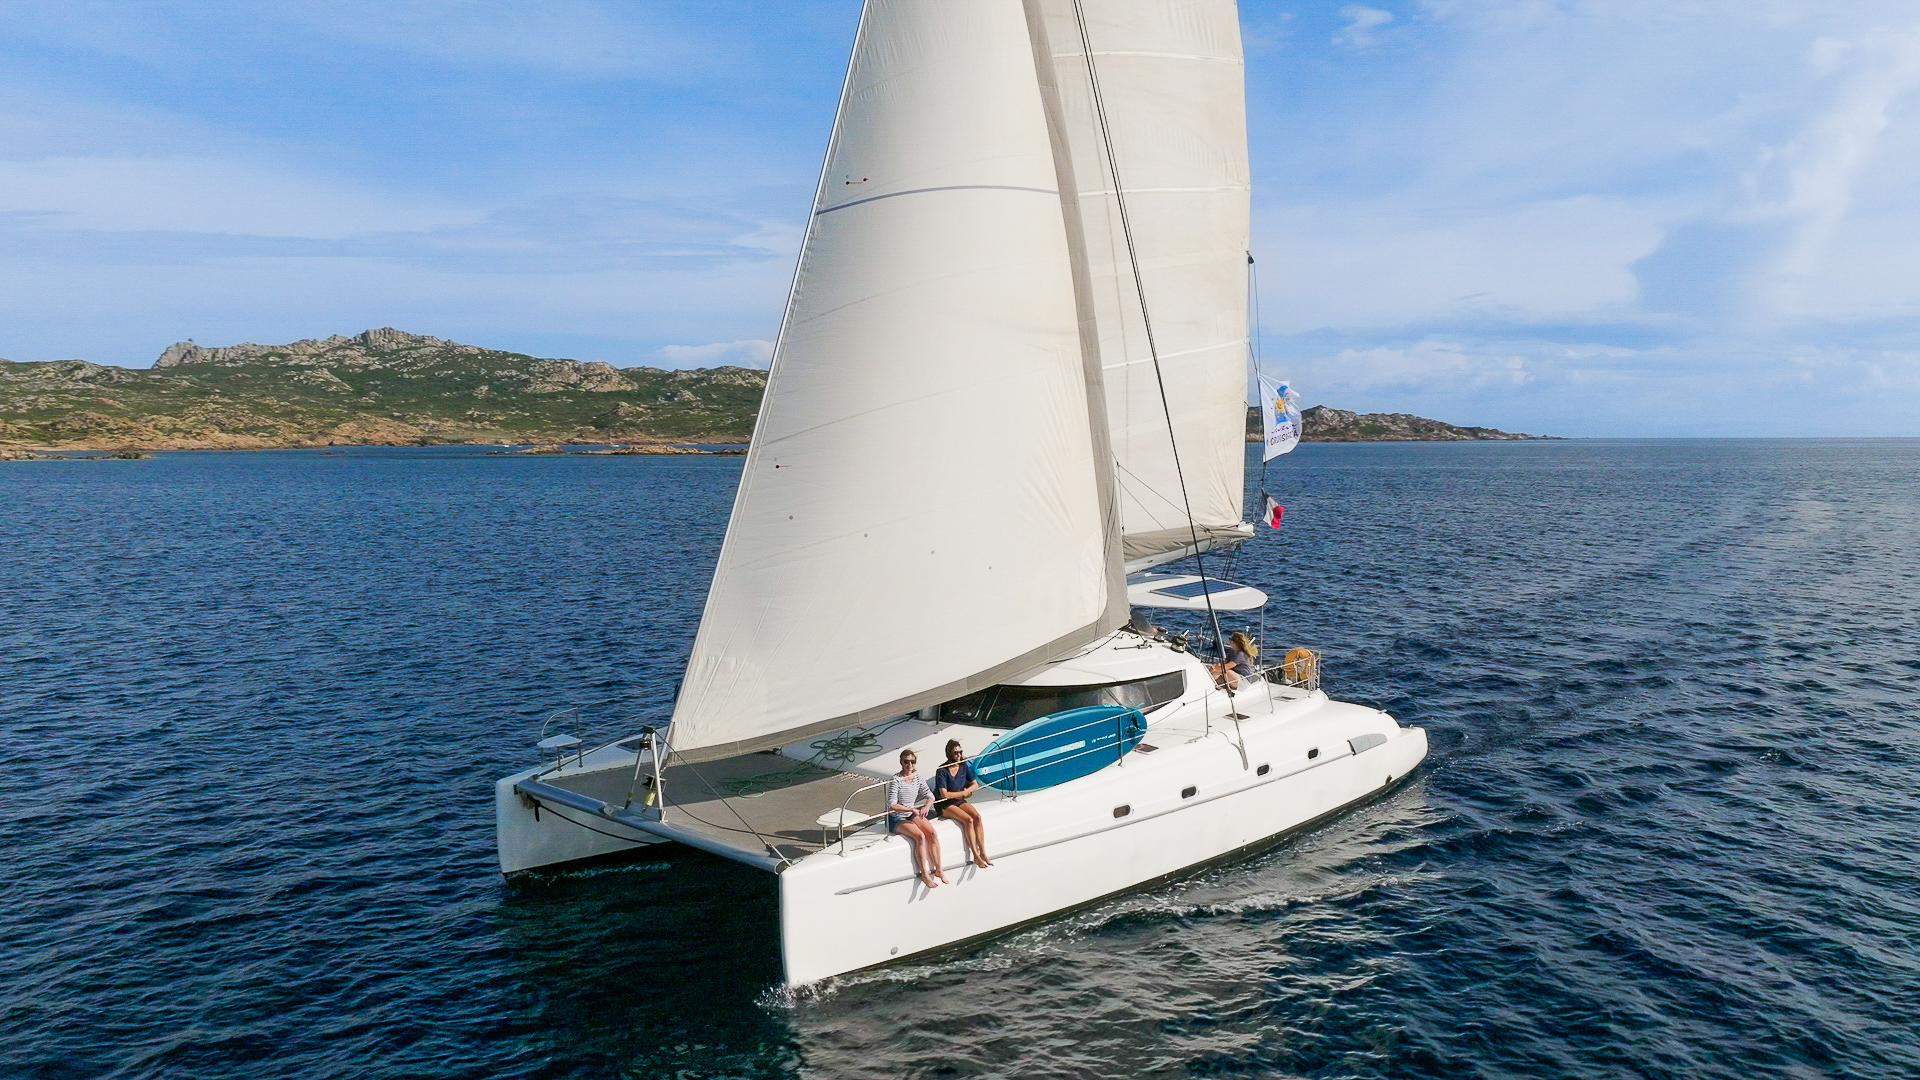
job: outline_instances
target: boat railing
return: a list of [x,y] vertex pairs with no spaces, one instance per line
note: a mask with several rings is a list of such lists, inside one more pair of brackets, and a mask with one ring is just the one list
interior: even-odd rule
[[1271,685],[1295,687],[1309,691],[1319,691],[1321,678],[1321,658],[1317,652],[1303,648],[1296,648],[1289,651],[1279,662],[1261,666],[1256,669],[1257,673]]
[[[1061,736],[1085,730],[1112,728],[1116,734],[1113,746],[1092,746],[1066,754],[1048,756],[1045,762],[1049,765],[1095,754],[1111,755],[1116,762],[1122,761],[1127,750],[1125,722],[1131,717],[1141,717],[1142,709],[1131,708],[1124,712],[1064,729],[1057,729],[1033,738],[1009,743],[994,743],[980,753],[961,758],[971,766],[988,754],[997,755],[1033,743],[1056,740]],[[845,841],[851,816],[856,831],[891,813],[890,808],[874,815],[863,815],[852,811],[851,804],[859,795],[886,786],[892,777],[863,786],[848,794],[839,807],[834,824],[837,830],[836,840],[841,854],[845,853]],[[1017,752],[1010,755],[1010,771],[1006,789],[1009,798],[1018,800],[1020,760]],[[943,761],[935,770],[948,764]]]

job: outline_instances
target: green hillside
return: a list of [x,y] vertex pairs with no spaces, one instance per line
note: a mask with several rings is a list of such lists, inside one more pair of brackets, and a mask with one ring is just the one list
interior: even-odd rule
[[124,369],[75,360],[38,363],[0,362],[0,445],[18,447],[179,449],[480,442],[745,442],[765,384],[764,372],[734,367],[674,371],[538,358],[385,329],[276,346],[248,344],[210,350],[186,342],[168,348],[152,369]]

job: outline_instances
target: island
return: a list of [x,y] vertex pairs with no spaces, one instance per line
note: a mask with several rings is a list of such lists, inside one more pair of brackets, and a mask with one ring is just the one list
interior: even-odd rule
[[689,444],[738,444],[747,441],[765,385],[765,372],[739,367],[675,370],[534,357],[385,328],[282,345],[243,344],[210,349],[187,341],[167,347],[151,369],[131,369],[71,360],[30,363],[0,362],[0,449],[250,449],[360,445],[519,444],[620,444],[636,452],[684,452]]

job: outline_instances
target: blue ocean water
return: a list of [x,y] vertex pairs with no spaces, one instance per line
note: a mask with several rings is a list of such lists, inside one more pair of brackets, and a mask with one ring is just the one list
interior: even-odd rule
[[1329,690],[1429,728],[1434,756],[1406,787],[1260,856],[1022,930],[938,965],[909,963],[794,993],[780,989],[768,877],[691,853],[506,884],[492,862],[491,780],[526,763],[546,712],[581,705],[587,736],[611,737],[660,714],[696,621],[739,467],[738,459],[490,457],[469,448],[161,454],[153,460],[0,464],[0,1075],[29,1077],[1180,1076],[1441,1077],[1916,1076],[1920,1070],[1920,442],[1774,442],[1305,445],[1268,472],[1287,517],[1235,560],[1232,572],[1274,594],[1266,641],[1322,648]]

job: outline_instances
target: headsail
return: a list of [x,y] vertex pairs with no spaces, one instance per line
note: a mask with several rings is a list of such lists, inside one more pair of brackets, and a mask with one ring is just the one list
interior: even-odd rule
[[[1246,279],[1250,196],[1241,44],[1235,0],[1043,0],[1081,203],[1117,478],[1126,556],[1130,569],[1183,554],[1198,533],[1202,547],[1251,534],[1242,521],[1246,402]],[[1123,192],[1165,390],[1155,371],[1115,192],[1115,164]],[[1097,72],[1105,116],[1104,130],[1090,91],[1089,62]],[[1176,446],[1187,492],[1184,501],[1173,458]]]
[[1127,613],[1118,568],[1109,464],[1095,449],[1093,387],[1083,360],[1065,224],[1032,44],[1021,0],[868,0],[756,430],[670,732],[675,751],[725,752],[902,712],[961,695],[1078,647],[1123,624]]

